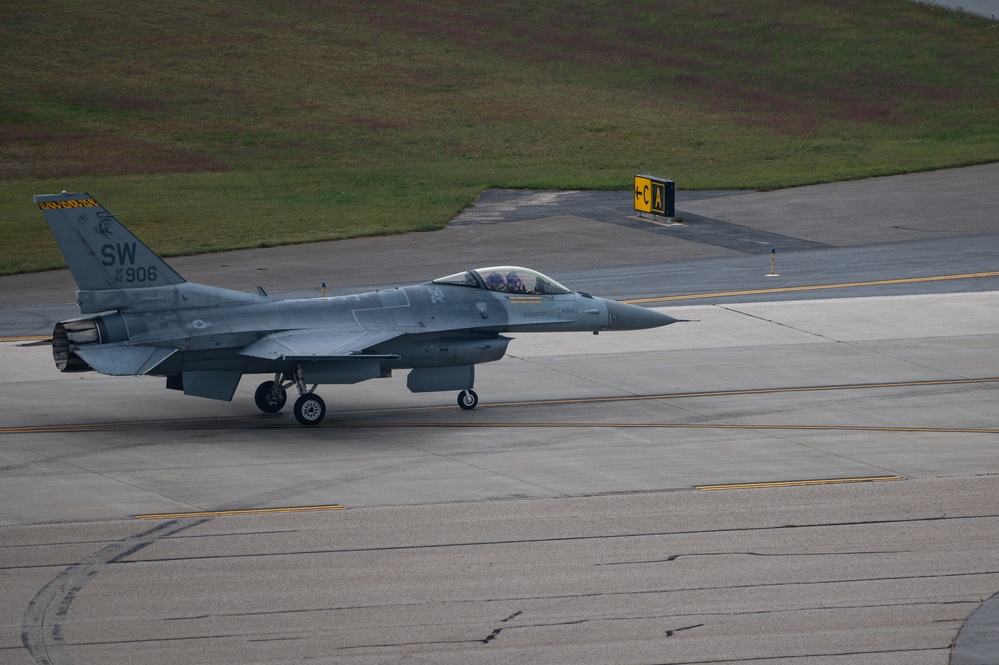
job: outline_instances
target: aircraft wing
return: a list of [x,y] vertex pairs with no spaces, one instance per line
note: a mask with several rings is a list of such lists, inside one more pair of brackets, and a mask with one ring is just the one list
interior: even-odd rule
[[268,334],[239,351],[241,355],[273,360],[280,359],[307,359],[345,357],[358,354],[366,348],[402,335],[398,330],[363,330],[297,329]]

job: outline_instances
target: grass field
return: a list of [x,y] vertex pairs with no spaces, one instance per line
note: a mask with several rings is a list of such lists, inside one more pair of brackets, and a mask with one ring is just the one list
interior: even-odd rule
[[208,0],[155,3],[100,0],[84,3],[43,1],[6,5],[0,31],[3,52],[0,109],[0,274],[61,266],[61,259],[31,198],[32,194],[88,190],[158,251],[170,255],[440,228],[486,187],[627,189],[635,172],[674,177],[680,189],[781,187],[999,160],[999,27],[991,20],[902,0],[761,0],[642,2],[496,0],[490,3],[426,0],[379,3],[311,0],[233,3]]

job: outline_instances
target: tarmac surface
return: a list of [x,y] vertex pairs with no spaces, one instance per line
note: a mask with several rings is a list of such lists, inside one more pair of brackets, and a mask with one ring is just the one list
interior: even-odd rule
[[977,14],[989,18],[994,21],[999,20],[999,0],[924,0],[929,4],[937,5],[960,11]]
[[[517,335],[506,358],[478,370],[479,409],[463,413],[450,394],[409,394],[403,376],[320,390],[331,407],[323,427],[304,429],[287,413],[263,417],[251,404],[255,378],[247,377],[231,404],[164,392],[159,379],[58,374],[47,347],[0,342],[0,590],[0,661],[18,663],[432,662],[725,663],[995,663],[999,617],[999,410],[999,165],[993,165],[770,192],[678,192],[678,226],[633,213],[630,193],[487,191],[445,231],[170,260],[191,281],[290,296],[315,294],[324,279],[335,293],[420,281],[487,264],[521,264],[540,269],[573,289],[644,302],[688,321],[657,330],[599,335]],[[0,278],[0,336],[49,334],[52,322],[76,315],[67,272]]]

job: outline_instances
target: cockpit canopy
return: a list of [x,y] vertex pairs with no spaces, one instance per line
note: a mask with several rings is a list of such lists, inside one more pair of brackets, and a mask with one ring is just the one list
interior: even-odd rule
[[513,266],[494,266],[460,273],[433,280],[434,284],[456,285],[515,294],[567,294],[572,292],[554,280],[534,270]]

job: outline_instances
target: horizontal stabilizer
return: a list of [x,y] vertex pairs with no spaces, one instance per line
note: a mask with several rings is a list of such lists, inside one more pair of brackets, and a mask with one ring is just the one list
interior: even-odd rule
[[390,330],[372,331],[360,329],[348,330],[313,329],[283,331],[267,335],[247,346],[240,353],[241,355],[272,360],[283,358],[329,358],[350,356],[374,345],[399,336],[400,332]]
[[175,353],[176,349],[164,347],[132,346],[115,344],[84,347],[75,350],[75,354],[81,358],[92,368],[96,371],[104,374],[120,376],[133,375],[144,375]]

